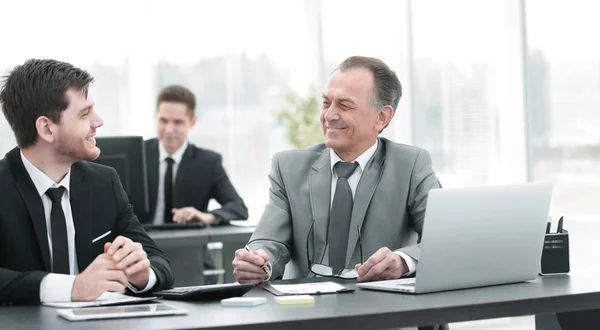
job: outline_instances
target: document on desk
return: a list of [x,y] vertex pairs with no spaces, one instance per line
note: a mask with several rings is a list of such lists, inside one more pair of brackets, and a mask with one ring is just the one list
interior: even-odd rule
[[69,308],[81,308],[85,307],[106,306],[114,305],[133,304],[150,300],[157,299],[157,297],[134,297],[115,292],[105,292],[99,297],[95,301],[77,302],[46,302],[42,305],[50,307]]
[[[351,292],[355,290],[353,290],[334,282],[319,282],[315,283],[291,284],[271,284],[270,287],[274,289],[283,295],[292,295],[321,294],[334,293]],[[270,290],[269,291],[275,294],[276,293]]]

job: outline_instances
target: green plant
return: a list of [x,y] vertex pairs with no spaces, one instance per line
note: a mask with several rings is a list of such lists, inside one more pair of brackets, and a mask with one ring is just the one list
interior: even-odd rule
[[292,91],[288,92],[283,95],[285,106],[275,112],[275,117],[277,124],[286,128],[286,136],[291,145],[296,148],[301,148],[322,142],[323,138],[321,126],[319,119],[320,109],[320,102],[314,87],[309,92],[307,96],[301,96],[297,93]]

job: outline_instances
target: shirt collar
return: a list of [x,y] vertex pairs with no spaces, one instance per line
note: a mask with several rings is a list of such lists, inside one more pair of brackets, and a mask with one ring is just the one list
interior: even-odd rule
[[[375,143],[352,162],[357,162],[362,171],[366,166],[366,165],[376,152],[378,145],[378,139],[376,139]],[[333,149],[329,149],[330,151],[330,160],[331,170],[334,174],[333,169],[336,163],[343,160],[337,155]]]
[[44,173],[32,164],[26,157],[21,150],[20,154],[23,164],[34,184],[39,195],[43,196],[49,188],[54,188],[62,186],[69,192],[70,186],[70,177],[71,171],[70,167],[69,170],[63,179],[58,183],[56,183]]
[[180,164],[184,153],[188,146],[188,141],[186,140],[182,146],[175,152],[171,155],[168,154],[161,141],[159,141],[159,162],[160,162],[164,161],[167,157],[171,157],[174,161],[175,164]]

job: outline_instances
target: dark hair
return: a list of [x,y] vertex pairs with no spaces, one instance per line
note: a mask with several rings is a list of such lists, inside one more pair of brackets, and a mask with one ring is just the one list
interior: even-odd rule
[[389,68],[389,66],[379,59],[369,57],[353,56],[343,61],[334,71],[345,71],[356,68],[363,68],[367,69],[373,74],[374,82],[374,89],[371,100],[371,107],[374,109],[380,109],[387,105],[393,106],[392,107],[395,112],[402,94],[402,87],[398,78],[395,72]]
[[24,64],[17,66],[4,77],[0,92],[0,103],[3,112],[14,133],[18,145],[23,149],[36,144],[37,138],[36,120],[41,116],[46,116],[55,123],[60,123],[61,114],[69,105],[69,100],[66,94],[67,89],[74,88],[87,96],[89,84],[93,82],[93,77],[87,72],[68,63],[46,59],[29,59]]
[[194,116],[196,103],[196,99],[193,93],[187,88],[180,85],[170,85],[162,89],[158,95],[156,104],[157,110],[161,102],[173,102],[182,103],[186,105],[188,110],[187,111],[189,116],[192,117]]

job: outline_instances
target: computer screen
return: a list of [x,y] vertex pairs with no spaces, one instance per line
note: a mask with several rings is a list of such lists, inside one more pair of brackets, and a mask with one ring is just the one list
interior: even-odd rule
[[144,143],[142,136],[121,136],[117,137],[96,137],[96,146],[101,150],[100,156],[93,162],[112,167],[115,169],[128,196],[130,204],[132,204],[134,213],[142,223],[149,214],[148,192]]

